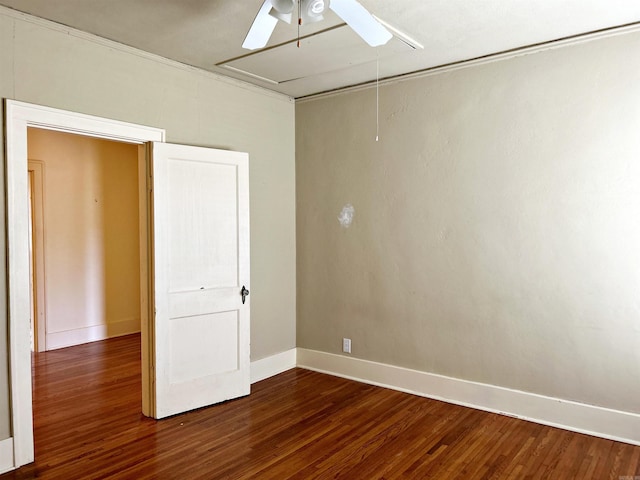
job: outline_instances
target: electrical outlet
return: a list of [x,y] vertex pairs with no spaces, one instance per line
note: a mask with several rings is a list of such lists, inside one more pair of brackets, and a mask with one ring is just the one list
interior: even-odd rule
[[351,353],[351,339],[347,338],[343,338],[343,352],[346,353]]

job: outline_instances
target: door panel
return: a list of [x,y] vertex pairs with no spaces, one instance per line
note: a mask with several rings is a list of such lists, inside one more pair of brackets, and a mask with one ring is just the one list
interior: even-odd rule
[[200,288],[234,287],[238,285],[238,243],[237,166],[180,159],[170,159],[168,167],[169,182],[169,222],[172,227],[169,232],[170,238],[170,288],[172,292],[189,291]]
[[155,318],[152,328],[155,385],[153,389],[152,413],[157,419],[248,394],[250,389],[249,362],[249,322],[250,302],[242,303],[240,292],[243,285],[249,288],[249,230],[248,155],[242,153],[153,142],[151,149],[154,246],[153,251]]
[[171,320],[170,377],[171,382],[175,384],[199,378],[239,370],[237,337],[239,333],[238,316],[237,311],[216,313],[179,318]]

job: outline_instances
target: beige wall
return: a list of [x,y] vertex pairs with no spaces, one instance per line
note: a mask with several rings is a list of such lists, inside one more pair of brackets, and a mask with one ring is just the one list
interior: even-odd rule
[[43,166],[43,194],[44,250],[46,337],[47,350],[140,331],[140,303],[138,195],[138,146],[40,129],[30,128],[28,134],[28,156],[30,160],[41,161]]
[[[637,413],[640,409],[640,60],[640,34],[634,33],[383,86],[380,90],[380,142],[375,142],[375,89],[367,89],[299,103],[296,108],[296,152],[298,276],[298,347],[341,354],[341,337],[351,337],[354,357]],[[347,202],[355,208],[354,224],[343,229],[336,218]]]
[[[251,255],[251,357],[255,360],[293,348],[296,340],[295,307],[295,131],[293,102],[287,97],[151,57],[136,51],[104,44],[99,41],[14,13],[0,8],[0,97],[13,99],[167,129],[167,141],[248,152],[250,160]],[[0,440],[9,435],[6,350],[6,321],[2,321],[0,328]],[[4,276],[0,274],[0,311],[6,310]],[[0,211],[4,212],[4,195],[0,195]]]

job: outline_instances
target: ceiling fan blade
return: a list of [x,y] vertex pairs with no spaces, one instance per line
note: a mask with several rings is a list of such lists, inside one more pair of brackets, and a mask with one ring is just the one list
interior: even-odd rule
[[278,21],[275,17],[269,15],[272,5],[270,0],[265,0],[254,21],[242,45],[243,48],[253,50],[264,47],[267,43],[273,32]]
[[335,12],[340,17],[360,36],[371,46],[375,47],[386,44],[394,36],[372,16],[360,3],[355,0],[331,0],[328,7]]

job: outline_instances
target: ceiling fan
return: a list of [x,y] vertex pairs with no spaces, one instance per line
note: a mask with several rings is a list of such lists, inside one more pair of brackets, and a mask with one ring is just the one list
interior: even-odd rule
[[356,0],[265,0],[256,17],[241,47],[251,50],[265,47],[279,20],[290,24],[295,15],[298,19],[298,25],[324,20],[323,13],[329,8],[335,13],[361,37],[370,45],[374,47],[385,44],[394,36],[380,23]]

